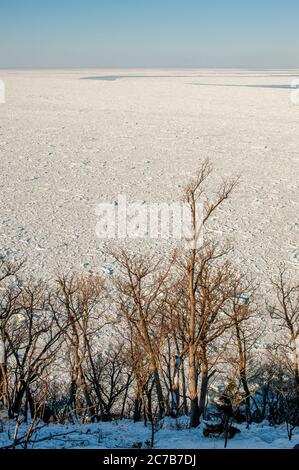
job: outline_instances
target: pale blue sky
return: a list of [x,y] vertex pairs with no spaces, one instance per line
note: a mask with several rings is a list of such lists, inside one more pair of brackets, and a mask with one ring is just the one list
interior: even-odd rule
[[17,67],[183,67],[248,67],[267,68],[299,66],[299,0],[254,0],[248,1],[226,0],[33,0],[0,0],[0,68]]

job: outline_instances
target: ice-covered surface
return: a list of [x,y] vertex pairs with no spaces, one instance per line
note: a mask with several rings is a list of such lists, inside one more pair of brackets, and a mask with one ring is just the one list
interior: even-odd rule
[[[59,270],[83,269],[97,271],[105,261],[102,244],[95,236],[95,207],[98,202],[114,201],[119,193],[125,193],[130,201],[163,202],[179,200],[182,186],[194,172],[200,158],[210,157],[215,167],[215,179],[241,173],[242,181],[231,200],[224,206],[214,227],[216,236],[235,239],[237,259],[252,271],[267,276],[282,259],[292,268],[297,269],[299,264],[298,228],[299,198],[298,186],[299,176],[298,134],[299,130],[299,106],[291,103],[289,86],[292,80],[299,77],[299,69],[259,71],[233,70],[114,70],[0,71],[0,78],[6,83],[6,103],[0,106],[0,246],[3,252],[27,256],[26,271],[31,270],[35,275],[48,276]],[[106,76],[110,80],[89,80],[84,78]],[[163,246],[156,242],[156,250],[164,251]],[[111,76],[123,78],[111,80]]]
[[[101,449],[112,448],[148,448],[151,441],[151,426],[145,427],[143,423],[132,423],[132,421],[115,422],[83,425],[53,425],[42,427],[39,432],[33,434],[28,448],[96,448]],[[178,420],[166,419],[162,428],[158,430],[155,436],[154,448],[209,449],[224,448],[224,438],[207,438],[203,436],[204,422],[199,428],[191,430],[186,427],[187,419],[183,417]],[[288,441],[286,426],[271,427],[267,422],[252,425],[247,430],[245,425],[236,425],[242,432],[228,442],[228,448],[235,449],[275,449],[292,448],[299,443],[299,429],[295,430],[292,440]],[[0,436],[0,447],[8,446],[11,442],[8,438],[5,431]],[[20,427],[19,437],[24,431],[24,427]]]

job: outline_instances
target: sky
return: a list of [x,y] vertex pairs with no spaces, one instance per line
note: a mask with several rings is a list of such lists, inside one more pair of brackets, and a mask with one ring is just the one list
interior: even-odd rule
[[98,67],[223,67],[267,68],[299,67],[299,0],[293,0],[139,0],[0,0],[0,68],[27,68]]

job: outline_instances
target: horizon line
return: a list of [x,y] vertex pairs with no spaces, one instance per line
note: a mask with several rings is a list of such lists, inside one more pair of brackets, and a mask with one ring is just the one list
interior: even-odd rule
[[143,70],[158,69],[171,69],[194,70],[202,69],[229,70],[254,70],[259,71],[276,70],[280,70],[299,69],[299,63],[298,65],[265,67],[255,66],[207,66],[209,65],[201,66],[191,66],[173,65],[169,66],[165,65],[161,66],[157,65],[142,66],[138,65],[116,66],[101,65],[101,66],[92,65],[72,66],[27,66],[0,66],[0,70],[71,70],[94,69],[114,69],[118,70],[137,69]]

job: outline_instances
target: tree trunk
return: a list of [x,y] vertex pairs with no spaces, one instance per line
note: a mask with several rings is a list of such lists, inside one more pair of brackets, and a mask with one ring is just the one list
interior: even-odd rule
[[206,347],[202,345],[201,350],[201,387],[200,391],[199,408],[199,414],[200,416],[204,415],[206,404],[207,395],[208,389],[208,383],[209,379],[208,372],[208,363],[207,358]]
[[95,407],[92,402],[88,391],[88,387],[85,378],[83,371],[81,366],[80,365],[79,373],[79,377],[80,385],[84,395],[87,407],[87,412],[92,423],[96,420],[96,412]]
[[181,372],[182,387],[183,403],[184,414],[187,416],[189,412],[188,407],[187,398],[187,394],[186,379],[184,367],[184,363],[182,363]]
[[299,364],[298,347],[297,343],[298,339],[295,335],[293,331],[292,332],[291,340],[293,353],[294,374],[295,379],[296,395],[297,405],[297,409],[299,409]]
[[247,422],[250,423],[252,419],[251,412],[250,390],[249,390],[246,371],[246,353],[244,349],[242,344],[240,328],[238,323],[236,321],[235,325],[236,329],[237,343],[239,358],[239,372],[240,378],[244,392],[245,396],[246,416]]
[[181,358],[179,356],[175,356],[173,359],[174,370],[171,389],[171,395],[172,399],[171,406],[171,417],[176,418],[178,414],[179,404],[179,397],[180,399],[179,390],[179,375],[181,362]]
[[120,418],[120,420],[122,420],[124,416],[125,410],[128,394],[130,384],[131,380],[131,375],[129,375],[127,381],[125,392],[123,400],[122,408]]
[[134,414],[133,418],[134,422],[142,421],[141,420],[141,416],[142,404],[142,400],[138,395],[135,399],[134,404]]
[[158,365],[155,353],[153,349],[146,322],[140,305],[138,305],[138,314],[141,325],[142,332],[145,343],[145,345],[151,364],[152,368],[152,372],[154,377],[159,409],[159,420],[163,419],[165,412],[165,403],[159,372]]
[[159,418],[161,421],[165,415],[165,402],[163,393],[160,379],[157,367],[153,372],[154,377],[155,381],[157,397],[158,401],[159,411]]
[[151,387],[148,391],[147,389],[146,395],[147,399],[146,412],[147,419],[151,422],[153,421],[152,402],[152,389]]
[[21,409],[23,398],[27,388],[27,383],[23,380],[21,378],[20,382],[20,386],[16,394],[14,402],[12,408],[12,412],[14,417],[19,415],[21,411]]
[[197,378],[196,351],[194,344],[190,344],[189,349],[189,394],[191,403],[190,416],[190,427],[196,427],[200,424],[200,419],[198,399],[197,382],[198,382]]
[[106,408],[103,402],[102,396],[98,381],[96,368],[95,366],[89,341],[86,342],[87,345],[88,355],[93,375],[93,379],[92,381],[93,385],[97,398],[98,403],[97,406],[98,407],[97,414],[97,420],[99,420],[99,411],[100,413],[100,417],[103,421],[107,421],[107,413]]

